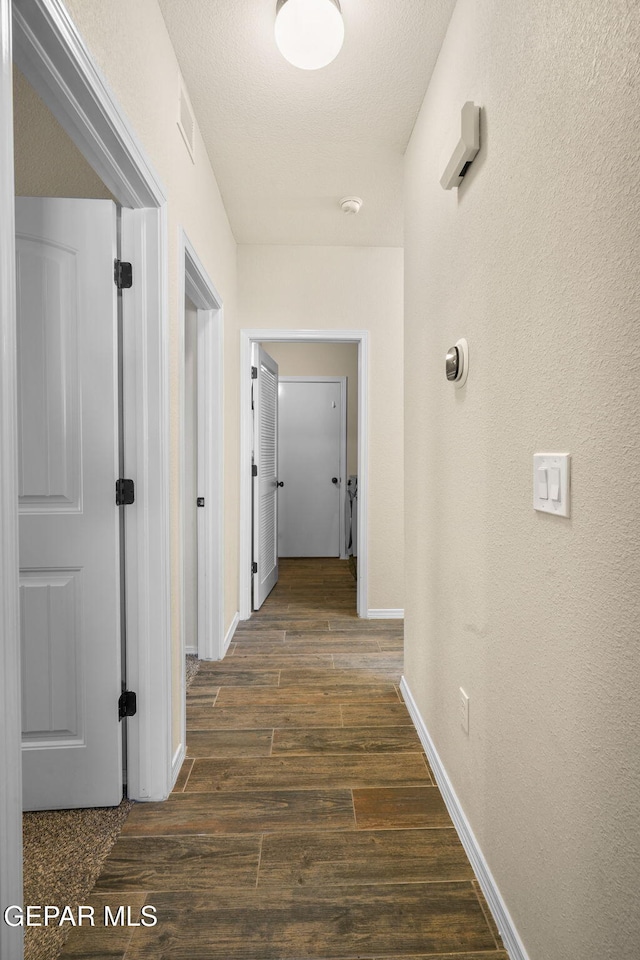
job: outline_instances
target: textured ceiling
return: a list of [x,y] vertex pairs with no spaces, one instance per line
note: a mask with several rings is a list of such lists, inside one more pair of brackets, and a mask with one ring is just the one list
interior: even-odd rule
[[[276,0],[159,0],[237,241],[241,243],[401,246],[403,156],[456,0],[341,0],[345,26],[345,44],[336,61],[320,71],[301,71],[286,62],[276,48],[273,34]],[[339,199],[353,194],[363,198],[363,206],[358,216],[347,216],[339,209]]]

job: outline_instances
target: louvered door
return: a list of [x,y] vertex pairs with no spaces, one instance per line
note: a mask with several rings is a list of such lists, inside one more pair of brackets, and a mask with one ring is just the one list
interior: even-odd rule
[[277,433],[278,411],[278,364],[256,343],[253,348],[253,365],[257,371],[257,377],[253,382],[254,426],[254,467],[253,492],[253,608],[258,610],[277,582],[278,576],[277,526],[278,466],[278,440]]

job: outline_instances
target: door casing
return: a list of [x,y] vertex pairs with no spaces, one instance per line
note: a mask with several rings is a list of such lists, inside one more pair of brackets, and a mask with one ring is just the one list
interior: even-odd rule
[[[15,299],[15,254],[11,7],[10,0],[0,0],[0,449],[2,453],[0,460],[0,696],[2,704],[2,721],[0,725],[0,846],[0,903],[2,907],[22,904],[22,811],[18,570],[17,395]],[[21,960],[23,953],[23,931],[21,927],[13,928],[4,923],[0,916],[0,956],[5,960]]]
[[251,456],[253,423],[251,405],[251,351],[253,343],[271,341],[309,343],[319,342],[354,343],[358,344],[358,554],[357,613],[360,618],[368,618],[368,416],[369,334],[366,330],[329,329],[324,330],[248,328],[240,330],[240,404],[240,539],[239,562],[240,605],[239,618],[244,621],[251,617],[252,500]]
[[347,559],[345,526],[346,504],[347,475],[347,378],[343,376],[292,376],[279,376],[279,382],[302,383],[336,383],[340,384],[341,404],[340,441],[339,457],[340,461],[339,514],[339,553],[340,559]]
[[[197,308],[197,441],[198,457],[197,496],[204,496],[205,506],[198,513],[198,616],[197,653],[200,660],[221,660],[225,653],[224,605],[223,398],[223,346],[224,312],[222,299],[199,259],[186,233],[181,229],[179,237],[179,262],[182,266],[178,295],[180,314],[184,315],[185,295]],[[172,785],[176,779],[186,752],[186,706],[184,674],[185,654],[185,570],[184,539],[180,536],[181,603],[182,673],[180,678],[181,702],[181,741],[172,758]],[[179,365],[181,371],[179,428],[181,437],[180,460],[180,476],[181,490],[185,490],[186,458],[185,402],[185,345],[184,320],[180,326]],[[185,530],[185,502],[181,496],[180,517],[181,529]]]

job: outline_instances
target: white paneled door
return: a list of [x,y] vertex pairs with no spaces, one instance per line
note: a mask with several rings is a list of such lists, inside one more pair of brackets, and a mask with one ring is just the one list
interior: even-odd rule
[[302,378],[282,378],[279,385],[279,475],[284,485],[279,497],[279,557],[338,557],[340,553],[341,485],[343,480],[342,449],[345,428],[341,382],[337,380]]
[[252,346],[252,362],[256,377],[252,380],[254,425],[253,478],[253,606],[255,610],[260,608],[278,580],[278,553],[277,546],[278,510],[278,365],[257,343]]
[[119,523],[115,497],[118,461],[117,293],[113,275],[116,252],[116,206],[109,201],[18,198],[16,202],[18,373],[20,580],[24,808],[29,810],[116,805],[122,798],[122,739],[117,705],[121,688]]

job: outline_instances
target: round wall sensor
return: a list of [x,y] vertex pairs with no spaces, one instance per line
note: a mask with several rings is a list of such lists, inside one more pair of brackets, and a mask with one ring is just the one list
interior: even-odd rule
[[362,199],[354,196],[355,197],[346,197],[340,200],[340,206],[343,212],[347,214],[357,214],[362,206]]
[[449,348],[446,357],[446,362],[445,367],[447,380],[454,383],[457,389],[462,387],[466,381],[468,373],[468,345],[466,339],[463,338],[458,340],[454,346]]

